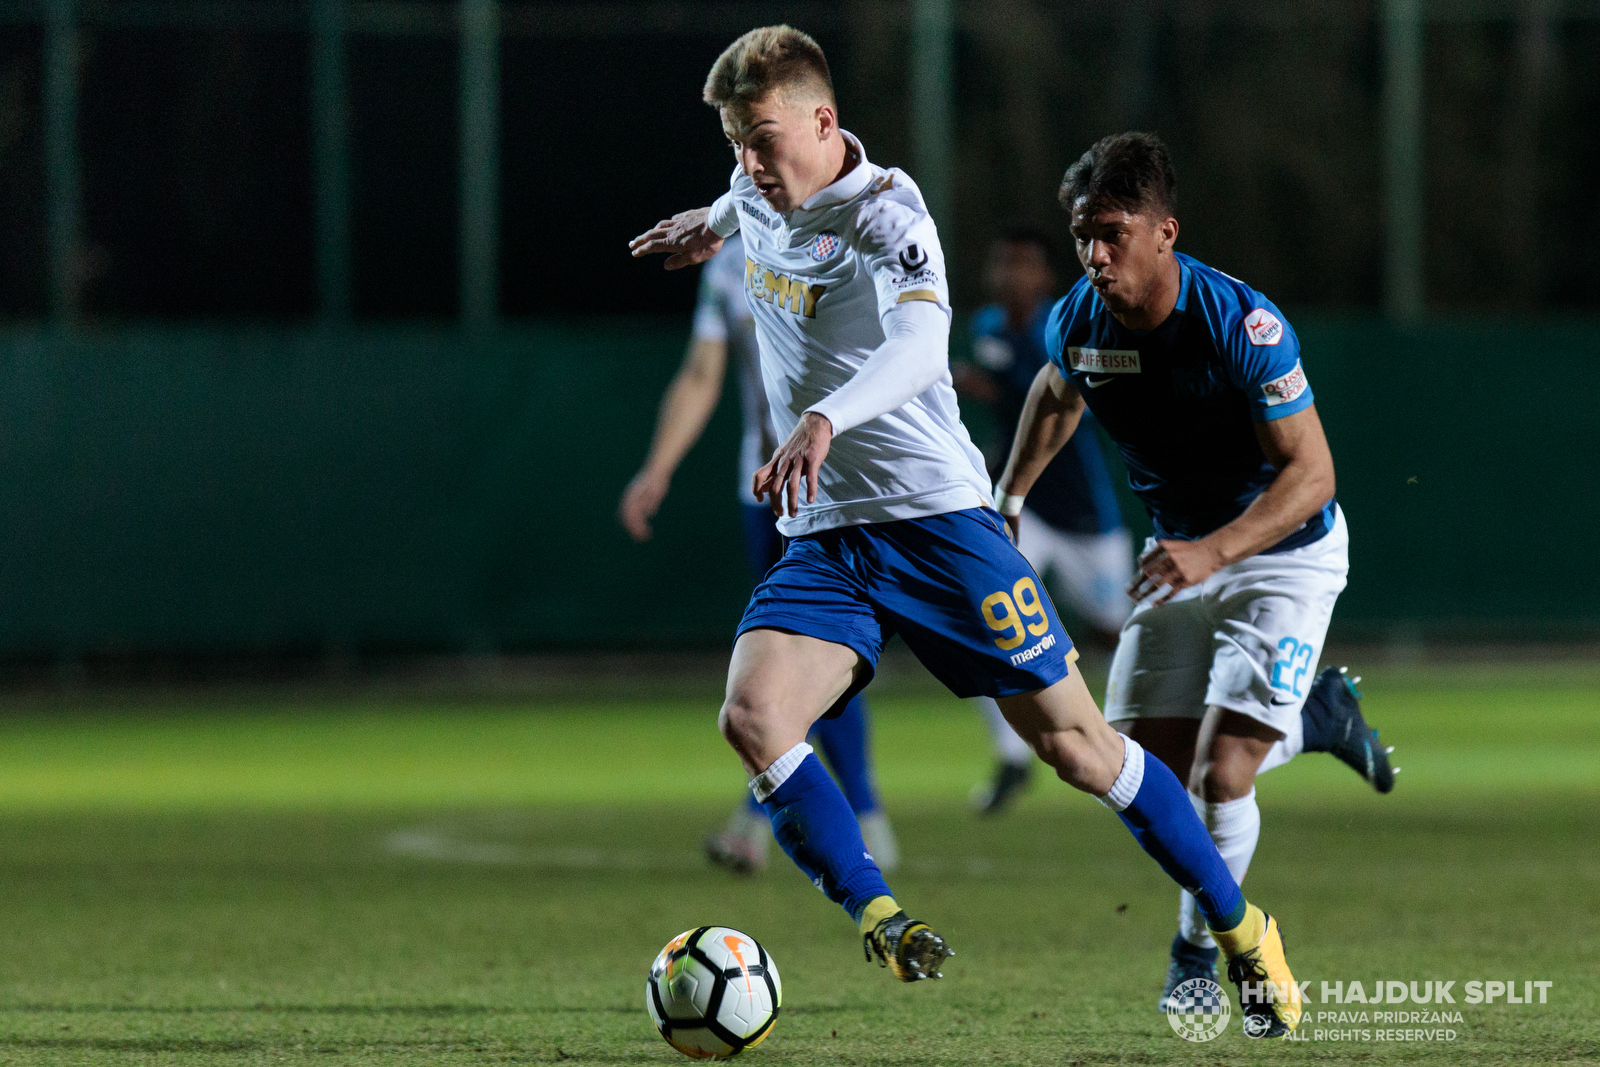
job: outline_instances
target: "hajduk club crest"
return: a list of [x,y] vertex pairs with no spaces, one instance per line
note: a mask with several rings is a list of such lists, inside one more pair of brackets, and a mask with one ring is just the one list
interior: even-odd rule
[[840,240],[837,234],[831,231],[824,231],[816,236],[810,244],[808,251],[810,258],[819,263],[827,260],[836,252],[840,244]]

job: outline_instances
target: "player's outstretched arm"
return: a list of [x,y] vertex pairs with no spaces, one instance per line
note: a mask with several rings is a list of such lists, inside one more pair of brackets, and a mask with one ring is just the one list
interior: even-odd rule
[[671,270],[706,262],[721,248],[724,238],[712,229],[709,221],[711,208],[700,208],[675,214],[672,218],[658,222],[653,228],[631,240],[629,246],[633,257],[638,258],[651,254],[666,253],[665,269]]
[[1085,403],[1080,393],[1050,362],[1039,371],[1031,386],[1020,417],[1009,458],[997,484],[997,492],[1003,496],[995,502],[1015,534],[1021,509],[1021,502],[1043,471],[1070,439],[1080,422]]
[[1167,585],[1172,587],[1162,598],[1163,603],[1179,590],[1201,582],[1217,570],[1251,556],[1279,542],[1311,519],[1335,494],[1335,473],[1331,454],[1314,404],[1290,416],[1254,424],[1264,454],[1278,471],[1273,481],[1237,518],[1208,535],[1193,541],[1160,541],[1139,559],[1139,572],[1129,594],[1140,601]]
[[726,366],[727,342],[723,339],[700,337],[693,340],[683,363],[662,397],[652,444],[644,464],[623,492],[618,511],[619,521],[635,541],[648,541],[653,533],[650,524],[667,492],[677,466],[702,433],[720,397]]

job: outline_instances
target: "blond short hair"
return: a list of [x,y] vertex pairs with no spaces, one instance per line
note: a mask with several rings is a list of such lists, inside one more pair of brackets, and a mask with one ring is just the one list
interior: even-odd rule
[[822,49],[811,36],[786,25],[763,27],[747,32],[727,48],[714,63],[703,88],[703,100],[714,108],[754,104],[774,92],[819,94],[832,105],[834,97],[830,71]]

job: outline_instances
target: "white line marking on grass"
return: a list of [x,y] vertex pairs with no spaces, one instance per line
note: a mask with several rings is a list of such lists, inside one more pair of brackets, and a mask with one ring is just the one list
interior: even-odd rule
[[[692,849],[670,854],[591,847],[526,847],[499,841],[473,840],[469,833],[436,824],[397,829],[383,839],[383,849],[392,854],[433,861],[468,865],[521,867],[568,871],[676,871],[710,869],[700,855]],[[995,876],[998,868],[993,860],[984,857],[916,856],[903,861],[901,869],[911,874],[983,879]]]
[[390,853],[437,861],[475,865],[515,866],[565,870],[649,870],[686,869],[700,866],[696,856],[672,857],[644,852],[580,847],[558,848],[528,848],[503,843],[466,840],[438,827],[415,827],[395,831],[384,838],[384,849]]

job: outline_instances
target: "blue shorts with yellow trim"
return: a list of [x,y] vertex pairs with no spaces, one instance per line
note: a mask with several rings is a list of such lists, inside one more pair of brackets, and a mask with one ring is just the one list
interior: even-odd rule
[[1066,677],[1077,654],[1039,578],[1005,533],[1003,519],[990,508],[975,508],[923,518],[836,528],[791,539],[784,553],[753,594],[736,634],[765,627],[843,644],[860,654],[870,668],[828,714],[833,714],[871,679],[885,640],[897,632],[922,663],[957,696],[1003,697],[1045,688]]

